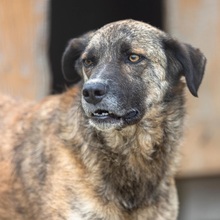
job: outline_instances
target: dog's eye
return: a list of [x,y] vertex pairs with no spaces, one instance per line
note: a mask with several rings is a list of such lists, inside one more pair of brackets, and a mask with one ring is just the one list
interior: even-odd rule
[[138,62],[141,58],[141,56],[136,54],[131,54],[131,56],[130,54],[128,58],[130,62],[134,63]]
[[90,67],[93,63],[94,62],[90,59],[85,59],[84,58],[83,63],[85,67]]

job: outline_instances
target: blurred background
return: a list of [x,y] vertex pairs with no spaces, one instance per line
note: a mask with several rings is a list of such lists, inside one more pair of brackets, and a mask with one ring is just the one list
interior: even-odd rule
[[[199,98],[194,98],[186,90],[188,115],[186,121],[185,137],[182,146],[182,160],[179,172],[177,176],[177,183],[180,202],[180,213],[179,220],[220,220],[220,85],[220,0],[138,0],[134,1],[128,0],[94,0],[90,1],[80,0],[67,0],[63,1],[57,0],[0,0],[0,91],[20,98],[39,100],[49,94],[60,93],[72,84],[63,79],[61,71],[61,59],[64,49],[71,38],[76,37],[92,29],[96,29],[109,22],[127,18],[131,18],[147,22],[169,33],[178,39],[201,49],[207,58],[208,62],[204,79],[199,91]],[[75,83],[80,79],[76,76]]]

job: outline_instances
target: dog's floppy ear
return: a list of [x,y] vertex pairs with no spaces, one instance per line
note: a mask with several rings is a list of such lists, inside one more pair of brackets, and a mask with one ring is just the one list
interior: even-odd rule
[[80,56],[85,49],[94,32],[95,31],[91,31],[87,33],[78,38],[73,38],[75,39],[70,40],[67,47],[64,52],[62,59],[62,71],[64,75],[64,78],[69,81],[76,81],[77,77],[79,80],[79,75],[81,75],[80,71],[80,67],[81,67],[77,61]]
[[200,52],[200,50],[195,48],[188,44],[178,42],[177,40],[171,38],[164,40],[165,46],[165,50],[169,50],[168,56],[173,56],[168,58],[174,62],[177,61],[180,63],[180,67],[181,67],[179,71],[186,79],[186,84],[190,91],[193,96],[198,97],[198,90],[200,85],[203,78],[206,63],[206,59],[204,55]]

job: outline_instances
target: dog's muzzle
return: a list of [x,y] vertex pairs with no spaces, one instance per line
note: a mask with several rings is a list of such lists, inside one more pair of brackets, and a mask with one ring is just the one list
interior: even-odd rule
[[125,100],[120,98],[120,91],[110,84],[108,84],[104,81],[89,80],[85,83],[82,90],[82,105],[86,115],[88,117],[90,124],[100,130],[113,129],[119,129],[124,127],[128,125],[136,123],[140,119],[141,115],[139,110],[134,106],[133,107],[128,105]]

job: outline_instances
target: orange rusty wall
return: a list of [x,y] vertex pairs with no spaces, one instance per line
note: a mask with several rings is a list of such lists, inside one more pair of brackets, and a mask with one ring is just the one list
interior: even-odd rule
[[11,94],[17,97],[23,97],[31,99],[39,99],[49,93],[49,66],[47,61],[48,39],[48,0],[21,0],[17,1],[13,0],[1,0],[0,5],[0,91]]
[[220,0],[165,0],[165,11],[166,31],[181,40],[201,49],[207,58],[208,60],[204,79],[199,91],[199,97],[198,99],[191,96],[189,92],[187,92],[188,105],[188,116],[186,124],[186,137],[182,147],[183,157],[182,159],[181,172],[183,176],[206,175],[220,174],[220,12]]

